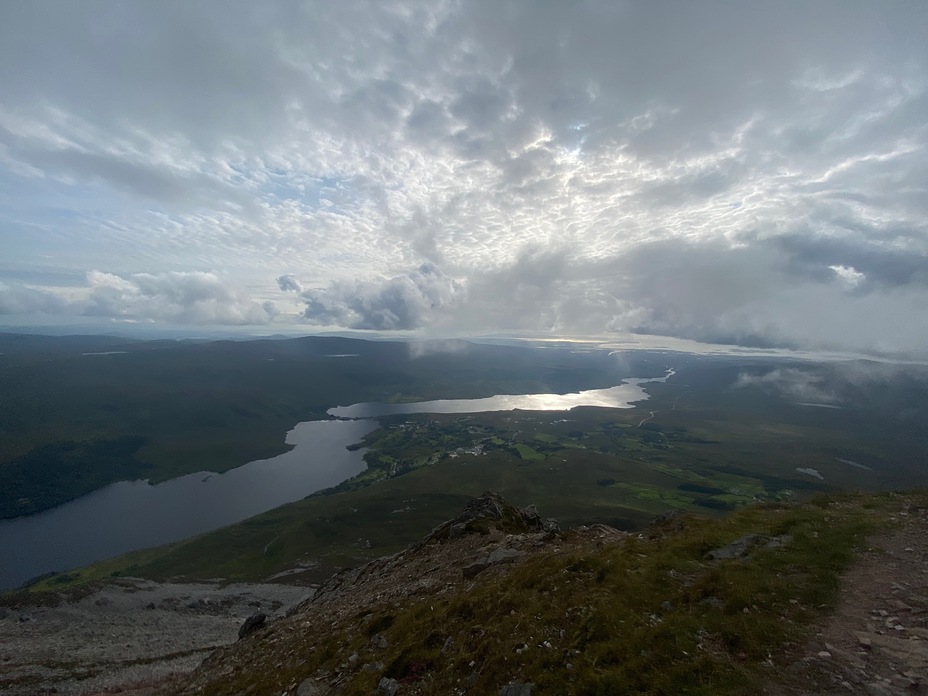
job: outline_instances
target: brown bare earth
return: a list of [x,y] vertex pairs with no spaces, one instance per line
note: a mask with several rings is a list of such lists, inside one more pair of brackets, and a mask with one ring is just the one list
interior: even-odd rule
[[928,516],[925,511],[912,508],[892,517],[897,526],[891,531],[871,538],[853,566],[843,577],[841,596],[837,609],[813,635],[800,656],[785,670],[783,683],[770,686],[766,692],[771,696],[782,696],[800,694],[894,696],[928,693]]

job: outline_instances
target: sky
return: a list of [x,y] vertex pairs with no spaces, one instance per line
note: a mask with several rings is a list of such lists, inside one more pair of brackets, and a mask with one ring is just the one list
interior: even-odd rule
[[928,337],[928,3],[921,1],[550,1],[308,2],[85,0],[78,2],[0,2],[0,326],[221,326],[256,332],[350,330],[453,336],[498,334],[554,337],[651,335],[728,344],[926,355]]

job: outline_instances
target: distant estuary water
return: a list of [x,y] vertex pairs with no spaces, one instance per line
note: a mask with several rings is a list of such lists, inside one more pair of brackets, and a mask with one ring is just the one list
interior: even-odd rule
[[614,387],[563,394],[500,395],[477,399],[440,400],[405,403],[362,403],[329,409],[327,414],[341,418],[363,419],[398,414],[429,413],[471,413],[516,410],[562,411],[581,406],[593,406],[617,408],[629,408],[634,403],[648,398],[641,385],[652,381],[666,381],[666,377],[658,379],[627,379],[624,383]]
[[133,550],[166,544],[229,525],[335,485],[364,471],[363,450],[348,451],[347,446],[359,443],[365,435],[378,427],[377,416],[410,413],[467,413],[514,410],[566,410],[579,406],[626,408],[649,397],[642,387],[646,382],[664,381],[674,372],[668,371],[667,377],[656,379],[628,379],[616,387],[563,394],[500,395],[481,399],[432,401],[398,404],[364,403],[333,408],[329,412],[335,419],[300,423],[285,436],[293,450],[273,458],[254,461],[222,474],[199,472],[153,485],[144,480],[115,483],[40,514],[0,522],[0,590],[15,587],[44,573],[64,571]]

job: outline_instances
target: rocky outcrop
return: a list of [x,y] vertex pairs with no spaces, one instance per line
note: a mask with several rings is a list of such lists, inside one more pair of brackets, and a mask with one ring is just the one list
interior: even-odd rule
[[708,560],[726,560],[747,557],[754,548],[777,548],[783,546],[791,541],[791,537],[787,535],[772,537],[764,535],[746,535],[725,546],[711,550],[705,555]]
[[481,572],[495,565],[506,563],[511,563],[527,555],[524,551],[508,548],[501,548],[494,551],[473,563],[466,566],[461,570],[465,578],[473,578]]
[[[289,611],[285,620],[275,622],[259,640],[244,641],[238,647],[216,652],[200,672],[182,690],[182,694],[208,693],[215,681],[233,673],[246,654],[247,661],[278,666],[296,658],[293,649],[280,647],[311,639],[317,629],[323,635],[343,635],[346,629],[358,642],[339,663],[305,674],[280,689],[303,696],[336,694],[358,674],[370,675],[372,693],[393,695],[414,692],[409,684],[418,683],[429,666],[413,657],[397,659],[395,653],[404,649],[387,636],[397,611],[424,598],[441,599],[485,580],[484,575],[501,574],[535,554],[554,552],[560,544],[567,543],[567,536],[561,534],[556,521],[543,519],[535,507],[518,508],[494,493],[486,493],[471,501],[460,513],[402,552],[371,561],[363,566],[338,573],[318,588],[314,595]],[[513,681],[501,687],[510,695],[531,694],[534,685]],[[426,642],[441,640],[443,655],[457,646],[450,636],[424,636]],[[473,678],[479,680],[481,674],[475,668]]]
[[[512,505],[497,493],[486,492],[468,503],[458,515],[434,529],[420,541],[401,552],[374,560],[358,568],[347,569],[335,574],[322,584],[311,598],[291,609],[288,615],[300,613],[310,604],[330,603],[334,598],[354,592],[356,588],[372,579],[391,572],[409,563],[410,559],[432,545],[443,544],[473,535],[481,538],[493,532],[511,536],[530,535],[535,540],[550,541],[561,532],[558,523],[554,518],[543,519],[534,505],[522,508]],[[473,577],[491,566],[514,562],[525,554],[509,549],[495,549],[491,548],[460,565],[465,577]],[[403,593],[410,589],[404,588]]]
[[534,504],[524,508],[519,508],[506,501],[498,493],[486,492],[469,503],[459,515],[439,526],[426,536],[422,543],[452,539],[468,533],[485,533],[492,527],[504,532],[514,533],[542,532],[553,535],[561,532],[558,523],[554,518],[543,519]]
[[243,623],[238,632],[239,640],[245,639],[265,626],[267,615],[263,613],[257,613],[248,617]]

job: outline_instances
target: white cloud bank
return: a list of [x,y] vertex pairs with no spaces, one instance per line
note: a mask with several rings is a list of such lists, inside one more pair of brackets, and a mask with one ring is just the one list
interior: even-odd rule
[[257,303],[213,274],[200,272],[171,272],[156,274],[142,273],[124,276],[93,270],[87,274],[87,287],[85,292],[65,294],[46,289],[0,285],[0,315],[47,314],[92,317],[135,322],[162,322],[172,324],[231,325],[261,325],[269,323],[277,313],[275,305],[269,301]]
[[[928,6],[918,2],[672,3],[589,1],[566,3],[352,2],[172,3],[102,0],[65,4],[38,0],[3,7],[0,27],[0,315],[87,315],[188,323],[265,324],[273,321],[361,329],[457,333],[497,331],[579,333],[634,331],[739,343],[925,352],[928,328]],[[63,278],[89,278],[62,287]]]

